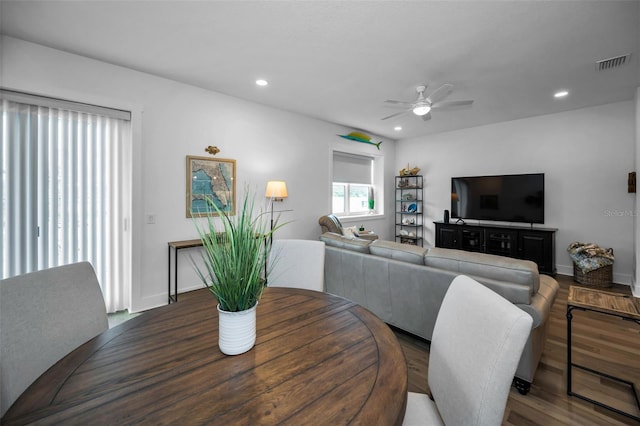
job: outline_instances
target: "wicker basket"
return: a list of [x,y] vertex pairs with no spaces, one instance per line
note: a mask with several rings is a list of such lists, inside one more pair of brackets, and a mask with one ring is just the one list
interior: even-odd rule
[[612,277],[613,267],[612,265],[605,266],[590,272],[585,273],[580,270],[574,262],[574,280],[580,284],[591,287],[603,288],[607,288],[613,285]]

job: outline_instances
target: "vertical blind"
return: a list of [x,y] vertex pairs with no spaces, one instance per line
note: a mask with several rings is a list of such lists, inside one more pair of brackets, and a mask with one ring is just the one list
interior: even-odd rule
[[[80,261],[88,261],[93,265],[102,288],[108,312],[112,312],[130,307],[130,233],[126,225],[131,209],[131,134],[130,119],[119,110],[114,116],[105,115],[105,108],[80,105],[74,110],[54,107],[55,101],[48,98],[40,99],[0,91],[2,96],[0,133],[1,137],[0,162],[2,169],[2,206],[0,213],[2,236],[0,243],[0,274],[2,278]],[[62,101],[61,105],[68,108],[71,103]]]

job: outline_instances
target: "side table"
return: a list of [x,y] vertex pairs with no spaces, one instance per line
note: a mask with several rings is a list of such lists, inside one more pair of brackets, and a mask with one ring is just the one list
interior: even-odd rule
[[[178,298],[178,251],[187,248],[199,247],[203,245],[201,239],[194,239],[192,240],[188,240],[168,242],[168,303],[177,302]],[[174,293],[172,296],[171,287],[171,257],[172,247],[174,250]]]
[[359,231],[358,238],[359,238],[372,241],[376,240],[379,238],[377,234],[372,231]]
[[639,417],[572,391],[572,368],[577,368],[628,386],[633,394],[636,405],[640,410],[640,403],[634,383],[572,362],[572,353],[571,326],[574,310],[591,311],[614,316],[640,324],[640,302],[636,297],[595,289],[570,285],[567,304],[567,395],[576,397],[640,422]]

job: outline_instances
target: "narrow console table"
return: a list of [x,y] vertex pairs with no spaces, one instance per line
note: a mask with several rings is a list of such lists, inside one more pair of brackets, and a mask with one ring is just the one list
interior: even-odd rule
[[567,394],[589,402],[640,422],[640,417],[574,392],[572,388],[572,369],[577,368],[628,386],[632,392],[636,405],[640,409],[640,403],[634,383],[585,366],[579,365],[572,362],[572,336],[571,327],[574,310],[591,311],[614,316],[640,324],[640,301],[632,296],[571,285],[569,291],[567,305]]
[[550,228],[518,226],[445,223],[441,221],[435,222],[436,230],[436,247],[456,249],[486,253],[532,261],[538,265],[539,272],[554,276],[557,272],[555,262],[555,238],[556,228]]
[[[178,298],[178,251],[187,248],[200,247],[203,245],[201,239],[194,239],[192,240],[188,240],[168,242],[168,303],[177,302]],[[174,252],[174,291],[173,296],[171,290],[171,257],[172,247]]]

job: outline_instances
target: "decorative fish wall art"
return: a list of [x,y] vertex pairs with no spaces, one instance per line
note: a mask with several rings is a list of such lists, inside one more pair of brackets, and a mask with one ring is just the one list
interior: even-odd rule
[[377,143],[371,141],[371,137],[363,133],[359,132],[352,132],[346,135],[337,135],[339,136],[346,139],[354,141],[368,144],[376,146],[377,149],[380,150],[380,144],[384,141],[381,141]]

